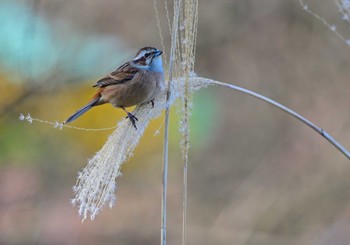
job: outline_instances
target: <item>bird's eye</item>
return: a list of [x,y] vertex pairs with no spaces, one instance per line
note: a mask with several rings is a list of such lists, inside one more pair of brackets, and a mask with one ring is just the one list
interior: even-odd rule
[[145,56],[147,58],[151,57],[150,56],[150,53],[146,53]]

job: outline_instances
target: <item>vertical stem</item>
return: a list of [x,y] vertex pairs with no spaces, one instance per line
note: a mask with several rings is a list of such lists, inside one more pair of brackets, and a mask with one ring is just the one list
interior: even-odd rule
[[161,228],[161,245],[166,245],[166,224],[167,218],[166,220],[167,210],[167,188],[168,166],[168,158],[169,124],[169,114],[170,110],[169,106],[169,102],[171,94],[170,86],[173,78],[173,69],[175,58],[177,35],[181,0],[176,0],[178,1],[174,1],[174,16],[172,34],[171,40],[172,39],[169,64],[169,76],[168,80],[166,98],[165,121],[164,137],[163,156],[163,169],[162,184],[163,188],[162,193]]
[[[166,224],[167,218],[166,220],[167,208],[167,187],[168,165],[168,154],[169,124],[169,108],[167,105],[165,112],[165,125],[164,136],[163,157],[163,166],[162,185],[163,189],[162,190],[162,205],[161,209],[162,214],[161,221],[161,245],[166,245]],[[170,92],[171,91],[167,92],[167,100],[168,102],[170,96]]]
[[189,121],[189,116],[190,118],[189,111],[190,109],[188,104],[189,96],[189,77],[187,77],[185,81],[184,102],[184,120],[185,130],[184,134],[183,151],[183,158],[184,162],[183,165],[183,187],[182,196],[183,200],[182,207],[182,241],[182,245],[186,245],[187,239],[187,205],[188,177],[188,165],[189,143],[189,126],[190,128]]
[[187,237],[187,232],[186,234],[187,228],[187,198],[188,180],[188,153],[185,158],[183,169],[183,215],[182,234],[182,245],[186,245]]
[[183,13],[181,21],[182,31],[180,33],[181,43],[180,47],[182,48],[181,52],[182,56],[181,59],[184,63],[183,72],[185,77],[183,102],[183,112],[182,125],[181,125],[183,132],[182,152],[183,156],[183,181],[182,196],[183,200],[182,205],[182,245],[187,245],[187,215],[188,193],[188,169],[190,130],[190,122],[192,98],[192,92],[190,88],[190,75],[193,70],[195,57],[196,36],[198,19],[198,0],[184,0],[183,6]]

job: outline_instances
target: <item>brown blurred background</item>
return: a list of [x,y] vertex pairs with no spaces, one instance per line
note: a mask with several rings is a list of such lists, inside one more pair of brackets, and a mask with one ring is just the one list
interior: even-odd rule
[[[62,121],[91,97],[95,91],[91,86],[95,80],[133,56],[138,48],[149,45],[161,47],[152,1],[108,0],[92,1],[42,0],[12,1],[2,0],[0,6],[0,244],[160,244],[160,211],[162,156],[162,135],[153,136],[162,123],[161,117],[152,122],[136,150],[133,158],[122,167],[123,176],[117,180],[117,201],[113,209],[105,208],[95,221],[82,221],[70,203],[77,172],[85,166],[86,160],[99,150],[111,132],[87,132],[68,129],[59,130],[43,124],[22,122],[18,120],[19,114],[30,112],[32,116],[52,121]],[[312,130],[290,116],[250,97],[220,88],[209,88],[195,94],[192,124],[192,139],[189,171],[188,244],[288,244],[350,244],[350,163],[344,156]],[[350,148],[350,68],[350,47],[345,44],[322,24],[303,11],[297,0],[200,0],[199,5],[199,23],[196,70],[198,75],[238,85],[258,92],[280,102],[298,112],[326,130],[346,147]],[[181,240],[181,201],[182,163],[178,143],[177,117],[174,109],[171,118],[171,145],[170,149],[168,235],[169,244],[179,244]],[[125,115],[108,105],[93,110],[75,122],[75,126],[93,128],[112,126]],[[349,25],[344,24],[332,1],[308,1],[309,7],[338,26],[339,31],[350,37]],[[167,53],[169,50],[169,33],[163,2],[157,0]]]

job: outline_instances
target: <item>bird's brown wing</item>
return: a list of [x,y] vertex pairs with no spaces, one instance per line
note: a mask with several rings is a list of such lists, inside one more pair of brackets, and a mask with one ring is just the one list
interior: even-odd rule
[[139,70],[139,69],[136,68],[131,66],[129,62],[126,62],[121,66],[114,71],[109,74],[96,82],[96,84],[92,87],[103,87],[114,84],[120,84],[125,83],[132,79]]

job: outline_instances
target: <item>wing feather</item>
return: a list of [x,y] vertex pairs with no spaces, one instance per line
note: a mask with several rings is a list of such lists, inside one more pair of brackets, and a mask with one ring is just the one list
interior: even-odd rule
[[109,85],[118,84],[122,84],[127,82],[131,80],[139,70],[139,69],[132,66],[131,66],[129,62],[126,62],[121,66],[114,71],[109,74],[96,82],[96,84],[92,87],[104,87]]

